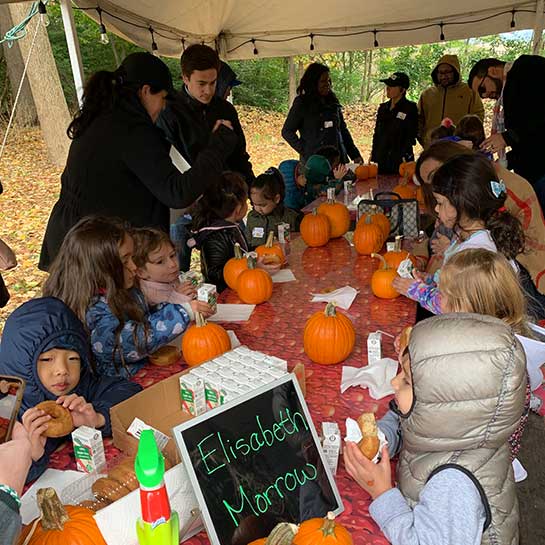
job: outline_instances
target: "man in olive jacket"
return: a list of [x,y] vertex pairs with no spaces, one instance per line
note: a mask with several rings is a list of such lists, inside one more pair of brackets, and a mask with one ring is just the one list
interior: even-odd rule
[[470,88],[468,84],[462,81],[460,75],[460,65],[457,55],[444,55],[439,61],[431,74],[434,85],[424,91],[421,95],[418,103],[419,119],[418,139],[425,149],[430,143],[429,133],[441,124],[442,120],[447,117],[456,125],[464,115],[475,114],[482,120],[484,119],[484,108],[480,96]]

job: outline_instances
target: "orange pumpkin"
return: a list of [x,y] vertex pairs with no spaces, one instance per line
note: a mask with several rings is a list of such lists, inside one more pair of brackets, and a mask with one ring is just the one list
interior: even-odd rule
[[247,259],[243,256],[239,242],[235,243],[234,250],[235,256],[227,261],[223,269],[223,277],[228,287],[234,290],[236,289],[236,283],[239,275],[242,271],[247,270]]
[[374,253],[370,256],[381,260],[381,267],[374,272],[371,278],[371,292],[377,297],[385,299],[392,299],[397,297],[400,295],[391,284],[397,275],[396,269],[390,268],[382,255]]
[[285,263],[285,258],[284,253],[281,247],[278,243],[274,243],[274,232],[271,230],[269,233],[265,244],[257,247],[255,251],[259,257],[263,257],[268,256],[273,257],[273,256],[279,259],[280,264]]
[[407,183],[406,178],[393,188],[392,192],[398,194],[401,198],[406,199],[411,199],[415,198],[415,191],[413,186]]
[[369,172],[369,167],[363,163],[360,163],[356,168],[354,172],[356,176],[357,180],[366,180],[370,177]]
[[320,311],[313,314],[308,320],[305,325],[303,336],[304,351],[313,362],[326,365],[335,364],[344,361],[350,354],[354,348],[355,340],[355,330],[349,318],[342,314],[336,312],[334,303],[328,303],[325,308],[324,312]]
[[369,162],[368,166],[369,172],[369,178],[376,178],[378,174],[378,165],[375,163]]
[[337,238],[343,236],[348,231],[350,224],[350,214],[348,208],[343,204],[331,199],[321,204],[318,208],[318,213],[326,215],[328,217],[330,224],[330,238]]
[[249,543],[248,545],[266,545],[267,539],[268,538],[260,538]]
[[315,518],[305,521],[300,524],[299,529],[292,542],[293,545],[353,545],[353,541],[350,533],[345,527],[335,522],[335,515],[330,512],[323,518]]
[[324,246],[329,241],[330,235],[330,225],[328,217],[323,214],[318,214],[315,208],[312,213],[305,215],[300,225],[300,234],[307,246],[312,247],[317,247]]
[[271,277],[267,271],[256,268],[256,259],[250,256],[248,259],[248,270],[242,272],[239,276],[237,283],[237,292],[241,300],[247,304],[259,304],[269,300],[272,295],[273,285]]
[[28,545],[107,545],[95,521],[93,512],[87,508],[72,506],[63,506],[53,488],[42,488],[37,491],[37,501],[42,517],[24,528],[19,538],[18,545],[23,544],[28,537]]
[[379,212],[377,207],[373,205],[372,210],[369,214],[363,215],[358,222],[358,226],[362,223],[364,223],[367,216],[371,216],[371,222],[378,225],[383,233],[384,241],[388,238],[390,234],[391,226],[390,221],[386,215],[381,212]]
[[231,349],[231,341],[225,329],[218,324],[206,322],[201,313],[195,312],[195,324],[187,329],[182,338],[182,351],[184,359],[189,366],[195,366],[212,359],[226,352]]
[[414,176],[416,168],[416,162],[414,161],[408,162],[404,161],[400,164],[399,169],[399,175],[409,180]]
[[403,251],[401,248],[402,235],[395,236],[395,241],[394,250],[385,253],[384,258],[389,267],[397,270],[401,262],[408,258],[410,259],[414,266],[418,265],[415,257],[411,255],[408,251]]
[[384,237],[383,232],[377,224],[373,223],[370,216],[367,216],[363,223],[359,224],[354,233],[353,243],[356,250],[360,255],[368,255],[380,251],[384,241]]

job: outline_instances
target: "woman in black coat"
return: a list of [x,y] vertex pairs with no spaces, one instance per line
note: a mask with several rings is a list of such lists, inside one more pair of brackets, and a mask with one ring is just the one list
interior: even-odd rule
[[300,154],[300,158],[303,163],[320,148],[327,145],[333,146],[340,152],[340,162],[344,164],[351,160],[355,162],[362,162],[361,154],[355,145],[342,115],[342,108],[336,96],[331,89],[331,80],[328,66],[317,63],[311,63],[308,67],[302,77],[297,91],[297,95],[289,112],[282,130],[282,136],[294,150]]
[[221,174],[226,160],[236,145],[237,139],[229,122],[218,121],[207,148],[203,150],[191,168],[182,174],[173,164],[169,155],[170,147],[154,124],[172,89],[172,80],[167,66],[159,59],[148,53],[133,53],[126,58],[115,72],[101,71],[93,75],[86,85],[82,110],[76,114],[67,131],[72,141],[66,166],[61,177],[61,194],[52,211],[43,241],[39,267],[46,271],[57,254],[68,230],[83,217],[92,214],[120,217],[136,227],[151,226],[169,230],[169,208],[184,208],[192,204]]
[[410,83],[409,78],[404,72],[395,72],[391,77],[380,81],[386,84],[386,92],[389,100],[380,105],[377,114],[371,157],[371,161],[377,163],[379,174],[397,174],[401,162],[414,160],[413,147],[416,143],[416,136],[418,128],[418,112],[416,103],[408,100],[405,95]]

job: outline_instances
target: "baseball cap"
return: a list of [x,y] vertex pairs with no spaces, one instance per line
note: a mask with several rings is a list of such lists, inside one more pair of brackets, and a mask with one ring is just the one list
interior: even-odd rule
[[215,94],[218,96],[223,97],[223,96],[228,88],[232,88],[243,83],[238,79],[236,74],[228,64],[223,61],[220,61],[220,67],[217,80],[216,86],[216,90]]
[[117,71],[122,78],[124,83],[145,84],[158,88],[160,90],[166,90],[169,94],[173,94],[173,86],[172,77],[166,64],[159,58],[147,52],[137,52],[129,55],[124,59]]
[[311,155],[305,164],[304,171],[305,177],[307,181],[313,184],[321,184],[325,182],[331,170],[330,162],[323,156],[319,155]]
[[394,72],[392,75],[385,79],[381,79],[380,81],[391,87],[399,86],[405,89],[408,89],[410,85],[410,80],[407,74],[400,72]]

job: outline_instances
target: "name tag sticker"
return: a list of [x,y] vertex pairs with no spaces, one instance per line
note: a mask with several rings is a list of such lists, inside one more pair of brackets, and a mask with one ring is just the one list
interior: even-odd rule
[[254,227],[252,231],[252,236],[255,238],[263,238],[264,236],[264,228],[262,227]]
[[399,119],[404,120],[406,119],[406,113],[402,112],[398,112],[396,117]]
[[324,124],[324,128],[332,128],[333,126],[333,121],[325,121]]

